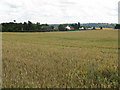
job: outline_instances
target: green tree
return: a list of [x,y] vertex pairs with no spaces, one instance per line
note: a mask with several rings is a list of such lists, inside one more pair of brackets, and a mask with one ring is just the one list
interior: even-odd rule
[[120,24],[116,24],[115,29],[120,29]]
[[66,31],[65,25],[60,24],[58,27],[59,31]]
[[100,27],[100,29],[103,29],[103,27]]
[[32,22],[30,21],[28,21],[28,29],[30,32],[33,28]]
[[78,30],[80,27],[80,22],[78,22]]
[[76,23],[71,25],[76,31],[78,28],[78,24]]
[[27,31],[28,29],[28,25],[25,21],[23,24],[23,31]]

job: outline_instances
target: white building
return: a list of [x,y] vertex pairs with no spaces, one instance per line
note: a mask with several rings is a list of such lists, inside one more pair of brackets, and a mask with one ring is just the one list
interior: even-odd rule
[[69,26],[64,27],[68,30],[74,30],[74,28],[73,27],[68,25]]
[[71,30],[71,27],[69,26],[64,27],[69,30]]
[[83,27],[78,28],[81,30],[82,30],[85,28]]

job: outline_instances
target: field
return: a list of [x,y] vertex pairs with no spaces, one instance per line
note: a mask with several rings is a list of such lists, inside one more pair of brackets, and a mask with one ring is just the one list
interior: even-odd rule
[[57,32],[52,32],[20,33],[16,33],[4,32],[2,36],[2,40],[3,40],[2,44],[3,62],[3,87],[8,88],[14,87],[15,88],[20,88],[18,87],[25,88],[71,88],[114,88],[118,87],[118,68],[117,70],[118,64],[118,30],[109,29],[106,29],[102,30],[97,30],[79,31]]

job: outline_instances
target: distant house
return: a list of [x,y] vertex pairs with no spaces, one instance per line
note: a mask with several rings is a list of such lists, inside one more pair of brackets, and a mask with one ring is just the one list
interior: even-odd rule
[[58,26],[54,26],[54,29],[57,30],[58,30]]
[[95,29],[95,27],[87,26],[82,26],[78,29],[81,30],[91,30]]
[[43,26],[42,25],[41,30],[49,30],[54,28],[50,26],[49,26]]
[[85,26],[86,31],[87,30],[90,30],[91,27],[89,26]]
[[67,30],[74,30],[74,28],[72,26],[68,25],[65,27]]
[[84,30],[84,27],[83,26],[78,29],[83,30]]
[[91,30],[93,29],[93,27],[89,27],[86,29]]

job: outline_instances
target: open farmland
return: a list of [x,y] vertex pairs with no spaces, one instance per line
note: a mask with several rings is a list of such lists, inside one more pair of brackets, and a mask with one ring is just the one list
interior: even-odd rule
[[4,32],[3,35],[3,69],[3,87],[9,88],[12,87],[16,88],[20,87],[37,88],[64,88],[68,87],[75,88],[109,88],[118,87],[118,73],[117,69],[118,65],[118,30],[107,29],[105,30],[97,30],[80,31],[58,32],[47,32],[41,33],[43,32],[29,33],[16,33]]

